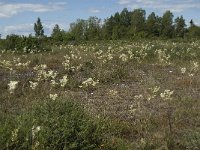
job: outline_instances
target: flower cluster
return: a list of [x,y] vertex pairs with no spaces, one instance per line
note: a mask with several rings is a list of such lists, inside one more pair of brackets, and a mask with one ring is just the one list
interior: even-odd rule
[[118,57],[124,62],[128,61],[128,56],[126,54],[122,54]]
[[97,86],[95,85],[99,83],[99,80],[95,81],[91,78],[88,78],[88,79],[82,82],[82,86],[78,86],[80,87],[84,87],[93,86]]
[[184,67],[185,68],[181,68],[181,72],[183,75],[186,71],[186,68]]
[[61,87],[65,87],[66,83],[67,85],[68,80],[68,76],[66,75],[64,76],[63,77],[63,78],[59,80],[61,85]]
[[8,83],[10,93],[12,94],[16,88],[18,83],[20,82],[18,81],[10,81],[9,85]]
[[164,100],[172,100],[172,94],[175,92],[170,90],[166,89],[168,90],[165,90],[162,94],[161,92],[160,97]]
[[110,96],[117,96],[118,92],[117,90],[109,90],[109,92],[108,92]]
[[150,100],[155,98],[156,97],[158,92],[159,92],[160,88],[161,87],[156,86],[152,88],[149,88],[150,91],[148,95],[147,100],[150,101]]
[[171,65],[170,61],[170,57],[172,57],[168,54],[166,54],[167,49],[166,51],[166,49],[162,50],[158,49],[160,50],[156,50],[156,51],[158,55],[158,59],[160,63],[169,65],[170,63]]
[[32,138],[34,139],[37,133],[41,130],[41,126],[36,126],[38,127],[33,126],[32,129]]
[[30,88],[34,90],[38,85],[38,82],[29,81],[30,85]]
[[51,94],[49,95],[50,99],[55,100],[56,100],[56,99],[58,96],[58,94]]

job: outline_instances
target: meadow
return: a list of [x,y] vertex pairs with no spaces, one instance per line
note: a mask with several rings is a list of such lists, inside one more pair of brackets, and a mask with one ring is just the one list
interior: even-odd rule
[[66,149],[86,149],[149,150],[153,149],[162,150],[200,150],[200,69],[199,65],[200,61],[200,40],[189,41],[183,40],[140,40],[132,41],[119,40],[115,41],[109,41],[87,42],[76,44],[69,44],[57,46],[53,46],[51,51],[39,52],[29,50],[30,53],[11,50],[0,50],[0,149],[4,150],[23,149],[53,149],[57,150]]

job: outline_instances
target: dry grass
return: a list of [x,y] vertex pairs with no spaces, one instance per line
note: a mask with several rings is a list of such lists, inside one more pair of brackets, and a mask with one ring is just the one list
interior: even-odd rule
[[[120,124],[126,128],[121,133],[121,137],[131,142],[138,141],[139,144],[142,140],[156,148],[167,147],[169,148],[172,143],[172,149],[182,147],[179,145],[184,145],[184,139],[181,139],[183,134],[190,130],[194,131],[198,129],[200,125],[200,85],[199,70],[195,71],[192,77],[187,74],[191,72],[191,61],[199,59],[197,50],[200,48],[189,43],[184,44],[188,48],[192,49],[191,54],[196,52],[195,59],[189,54],[187,54],[187,62],[182,55],[175,56],[171,49],[184,49],[179,43],[175,43],[174,48],[170,42],[156,41],[152,42],[146,42],[126,43],[121,45],[122,49],[118,44],[113,44],[97,45],[93,44],[63,47],[61,49],[57,48],[52,53],[28,54],[24,56],[6,53],[1,55],[1,60],[8,60],[12,61],[12,57],[20,57],[23,62],[30,60],[31,62],[29,66],[24,68],[19,68],[12,65],[13,71],[9,71],[6,67],[0,67],[0,88],[1,92],[0,99],[0,111],[7,115],[17,113],[21,113],[25,110],[30,109],[32,104],[42,99],[47,99],[50,93],[55,93],[64,98],[69,97],[73,99],[77,102],[83,104],[88,111],[94,115],[106,116],[115,123]],[[28,81],[35,80],[36,74],[30,72],[34,72],[33,67],[40,64],[47,64],[47,70],[53,70],[58,72],[57,81],[64,75],[67,74],[69,78],[68,84],[63,88],[57,86],[52,88],[48,80],[41,81],[36,89],[31,91]],[[129,49],[133,51],[145,49],[148,57],[143,58],[139,61],[134,54],[134,58],[124,62],[119,58],[120,54],[126,53]],[[170,64],[163,64],[159,60],[155,51],[162,48],[167,49],[167,53],[171,54]],[[81,59],[76,58],[71,60],[71,66],[77,67],[81,64],[80,68],[76,70],[63,68],[62,63],[66,54],[73,54],[78,57],[81,56]],[[83,89],[79,87],[83,81],[90,77],[101,81],[94,87]],[[20,82],[14,94],[9,93],[7,85],[10,80],[16,80]],[[162,99],[159,95],[167,89],[174,91],[172,100],[167,101]],[[154,97],[149,100],[148,99],[152,94],[151,88],[160,87],[160,91],[156,93]],[[103,50],[102,59],[98,59],[96,52]],[[106,58],[110,52],[114,59],[109,60]],[[187,71],[183,74],[179,68],[186,67]],[[150,50],[146,50],[143,45],[148,45]],[[143,98],[135,98],[141,94]],[[108,48],[112,47],[111,52]],[[151,45],[157,45],[152,48]],[[104,58],[106,62],[103,62]],[[126,125],[123,125],[124,121]]]

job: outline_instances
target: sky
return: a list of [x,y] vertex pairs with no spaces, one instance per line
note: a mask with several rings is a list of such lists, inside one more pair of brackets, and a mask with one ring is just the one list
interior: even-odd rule
[[33,26],[39,16],[45,29],[44,30],[46,35],[50,35],[55,24],[58,24],[62,29],[67,30],[69,29],[70,23],[75,22],[78,18],[82,19],[86,19],[91,16],[95,16],[103,20],[115,13],[123,10],[123,8],[127,8],[131,11],[138,8],[146,9],[146,15],[148,16],[151,12],[155,12],[157,15],[162,16],[165,11],[168,10],[172,11],[174,15],[174,18],[181,15],[185,18],[187,25],[192,18],[196,25],[200,25],[200,0],[0,0],[0,34],[4,37],[9,34],[14,34],[25,35],[34,34]]

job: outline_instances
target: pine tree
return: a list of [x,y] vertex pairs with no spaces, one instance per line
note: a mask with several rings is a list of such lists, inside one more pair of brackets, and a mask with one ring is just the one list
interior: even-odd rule
[[37,21],[34,25],[35,36],[38,37],[40,37],[44,36],[44,31],[43,26],[39,17],[38,17]]
[[192,19],[191,19],[190,23],[190,27],[194,27],[195,25]]

